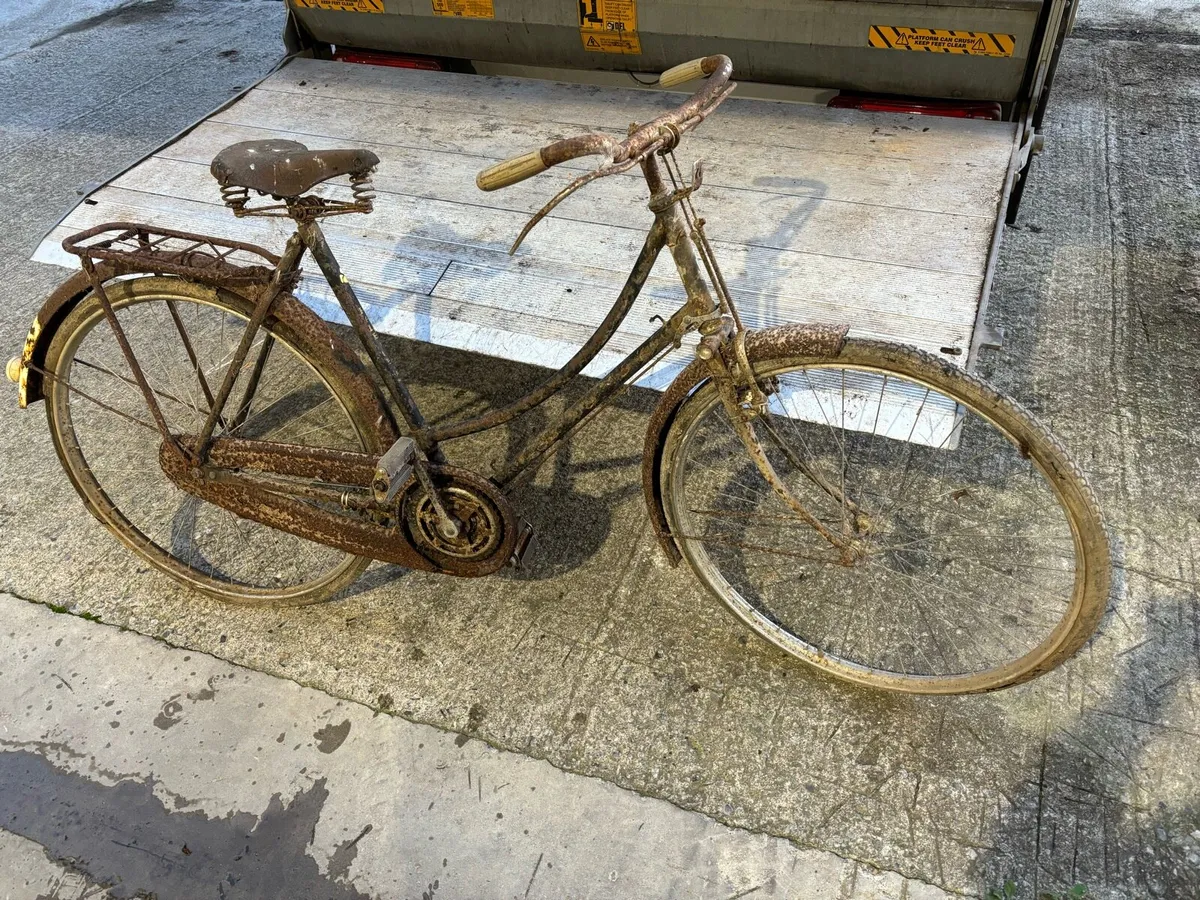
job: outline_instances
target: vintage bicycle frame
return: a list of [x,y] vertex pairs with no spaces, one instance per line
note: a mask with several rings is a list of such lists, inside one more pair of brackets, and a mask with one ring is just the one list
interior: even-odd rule
[[593,335],[565,365],[532,391],[503,408],[467,420],[434,426],[426,423],[418,407],[402,381],[393,360],[386,354],[351,285],[345,279],[316,221],[301,222],[298,234],[321,270],[376,367],[413,440],[431,461],[442,461],[440,442],[492,429],[530,410],[557,393],[586,367],[606,345],[629,314],[663,248],[669,249],[686,290],[688,302],[583,396],[534,438],[492,478],[503,488],[515,482],[668,347],[676,346],[684,334],[703,321],[709,321],[718,307],[705,283],[675,196],[667,191],[653,154],[641,162],[652,195],[651,206],[656,216],[628,277],[615,302]]
[[[650,363],[694,328],[713,334],[721,323],[717,304],[703,278],[687,226],[677,207],[679,192],[668,192],[653,154],[640,162],[652,195],[651,206],[656,216],[623,288],[594,334],[566,364],[533,390],[507,406],[467,420],[437,425],[429,425],[342,270],[315,216],[309,217],[299,203],[289,211],[298,224],[276,266],[267,289],[262,293],[217,392],[204,388],[211,398],[210,413],[196,445],[190,448],[191,465],[207,464],[217,424],[222,421],[239,371],[244,367],[257,332],[280,293],[297,281],[304,252],[311,253],[366,351],[385,392],[412,440],[432,464],[446,463],[440,442],[495,428],[536,407],[562,389],[596,357],[626,319],[662,250],[669,249],[688,295],[684,305],[618,365],[524,447],[492,479],[503,488],[516,481]],[[260,350],[236,415],[244,415],[270,347],[266,343]],[[145,383],[140,368],[114,316],[108,316],[139,386]],[[158,404],[150,388],[141,389],[166,441],[174,440],[156,411]],[[103,295],[103,286],[95,278],[97,294]]]
[[[254,310],[216,393],[205,381],[180,320],[174,321],[210,408],[199,435],[173,436],[106,296],[100,276],[86,247],[66,248],[80,254],[84,268],[163,440],[159,463],[178,486],[247,517],[371,555],[389,538],[363,525],[360,544],[338,532],[338,517],[277,498],[323,499],[369,514],[384,514],[401,485],[415,475],[437,515],[437,528],[445,538],[458,538],[460,524],[449,511],[431,470],[450,469],[440,442],[500,426],[549,399],[592,362],[627,317],[664,247],[669,249],[686,292],[686,302],[631,354],[524,446],[490,481],[464,469],[444,471],[482,491],[511,519],[503,491],[531,471],[557,445],[606,404],[615,393],[694,330],[702,334],[695,354],[706,366],[735,429],[760,473],[787,506],[840,552],[844,564],[853,565],[858,555],[856,535],[870,528],[854,502],[789,451],[778,438],[767,415],[770,384],[759,384],[746,354],[746,332],[689,196],[701,183],[701,167],[696,165],[689,185],[672,157],[684,131],[704,120],[733,89],[730,59],[717,55],[680,65],[662,75],[664,85],[713,74],[708,84],[676,110],[640,127],[633,125],[624,144],[599,133],[558,141],[530,154],[500,163],[482,172],[476,182],[486,191],[501,187],[578,156],[608,152],[612,162],[576,179],[533,217],[513,247],[561,200],[590,181],[640,165],[650,191],[649,206],[655,218],[631,271],[614,304],[593,335],[567,363],[536,388],[502,409],[451,424],[429,425],[336,260],[319,225],[320,217],[371,210],[368,177],[352,174],[353,203],[314,196],[276,197],[275,205],[247,209],[245,188],[222,182],[223,196],[236,215],[286,215],[298,225],[280,258],[249,248],[274,263],[268,279],[259,278]],[[229,424],[245,420],[273,341],[264,340],[233,418],[225,417],[226,406],[258,333],[276,300],[297,282],[304,253],[312,254],[373,364],[375,379],[407,431],[381,458],[229,437]],[[765,433],[817,487],[840,502],[844,517],[837,535],[810,513],[776,473],[755,430],[754,420],[762,418]],[[825,349],[841,346],[845,328],[813,329],[829,336]],[[370,463],[379,464],[368,480],[373,497],[362,497],[363,472]],[[273,480],[274,475],[309,477],[309,485]],[[346,484],[356,491],[337,494],[319,481]],[[673,190],[665,183],[658,158],[664,160]],[[271,515],[264,512],[266,496],[276,497]],[[176,233],[215,248],[216,241]],[[395,551],[393,561],[408,562],[408,553]],[[226,434],[215,439],[218,424]]]
[[[489,167],[477,175],[476,186],[493,191],[584,155],[605,155],[602,166],[576,178],[531,219],[518,241],[563,198],[592,180],[641,166],[655,218],[619,295],[595,332],[567,363],[532,390],[499,410],[444,425],[427,422],[326,241],[319,218],[371,209],[370,174],[378,159],[366,151],[350,172],[304,171],[293,194],[284,182],[226,178],[212,165],[225,201],[235,214],[287,216],[297,225],[281,256],[247,244],[135,224],[109,223],[65,239],[64,249],[81,257],[82,270],[55,292],[35,318],[22,357],[9,363],[8,375],[19,384],[21,405],[43,398],[43,380],[51,376],[69,391],[74,355],[46,363],[47,342],[91,289],[131,373],[90,366],[139,389],[153,423],[78,391],[84,398],[159,434],[158,465],[175,486],[230,513],[357,556],[461,576],[482,576],[523,558],[530,534],[505,493],[562,441],[690,333],[699,332],[694,361],[674,379],[649,420],[642,476],[652,525],[672,562],[686,558],[706,584],[751,628],[784,650],[853,681],[919,692],[986,690],[1034,677],[1080,646],[1103,613],[1109,578],[1088,554],[1108,555],[1103,527],[1087,485],[1046,432],[1013,404],[976,383],[960,385],[919,356],[889,345],[847,344],[845,326],[783,325],[750,333],[742,322],[690,197],[702,180],[698,164],[689,184],[672,156],[684,131],[702,121],[731,90],[729,58],[715,55],[668,70],[660,83],[717,75],[684,105],[637,128],[621,143],[602,133],[563,139]],[[1011,663],[974,673],[933,674],[876,667],[811,644],[768,612],[753,609],[711,564],[693,555],[695,536],[679,503],[689,469],[671,469],[717,401],[766,484],[796,516],[838,552],[833,558],[779,551],[782,555],[852,566],[871,562],[875,526],[862,495],[846,487],[846,444],[841,441],[841,465],[789,447],[775,428],[788,417],[806,419],[812,412],[788,405],[786,385],[772,376],[842,357],[835,365],[883,373],[879,406],[891,372],[925,387],[925,397],[949,382],[949,397],[984,418],[1046,477],[1071,525],[1075,566],[1071,608],[1047,639]],[[520,449],[491,479],[447,462],[441,443],[502,425],[548,400],[593,362],[629,315],[664,247],[669,250],[686,292],[686,300],[653,334]],[[277,336],[311,368],[347,414],[362,449],[340,450],[240,437]],[[150,386],[105,290],[106,281],[131,276],[149,280],[127,292],[127,302],[164,301],[178,335],[206,404],[185,402],[205,423],[194,433],[172,433],[155,396],[181,401]],[[214,392],[175,306],[180,297],[247,320],[234,351]],[[365,368],[356,352],[292,295],[305,254],[312,254],[373,365]],[[778,475],[768,456],[768,446],[803,480],[841,508],[818,521]],[[141,543],[148,539],[129,521],[117,521],[76,481],[88,507],[140,555],[165,568]],[[302,191],[348,173],[355,200],[335,200]],[[58,442],[70,423],[56,387],[50,420]],[[173,275],[213,291],[175,291],[152,276]],[[349,150],[301,157],[311,165],[342,165]],[[895,551],[928,540],[913,525],[913,534],[892,528],[906,542],[878,548]],[[88,462],[58,445],[73,481]],[[70,335],[97,323],[92,306]],[[249,190],[274,199],[248,208]],[[308,152],[301,144],[263,152]],[[256,140],[222,150],[250,152]],[[895,561],[899,578],[911,578],[901,559]],[[772,552],[775,548],[743,544],[748,551]],[[963,489],[941,495],[956,504]],[[248,371],[237,400],[233,389]]]

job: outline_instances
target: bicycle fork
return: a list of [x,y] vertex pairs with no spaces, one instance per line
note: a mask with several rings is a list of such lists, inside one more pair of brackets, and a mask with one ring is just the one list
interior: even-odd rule
[[[842,565],[853,566],[862,553],[859,546],[850,533],[852,515],[854,531],[861,533],[869,529],[869,520],[845,492],[805,461],[796,456],[775,434],[767,408],[767,394],[759,384],[744,351],[745,331],[735,331],[732,319],[726,318],[718,330],[701,338],[697,346],[697,356],[705,361],[734,430],[760,473],[775,494],[802,520],[839,551]],[[818,519],[795,495],[780,476],[771,462],[754,426],[756,419],[761,422],[788,459],[805,477],[843,508],[843,535],[836,534]],[[729,348],[736,348],[733,366],[726,362]]]
[[[772,490],[796,515],[839,551],[842,564],[851,567],[862,555],[861,547],[851,534],[869,532],[870,521],[857,504],[811,465],[796,456],[778,437],[769,421],[767,392],[763,390],[748,358],[745,344],[747,329],[743,325],[704,230],[704,219],[697,217],[689,196],[698,187],[700,170],[696,169],[691,185],[683,186],[672,170],[672,162],[663,155],[675,190],[668,192],[652,159],[645,167],[651,187],[660,187],[650,205],[657,215],[669,216],[667,228],[668,242],[678,272],[688,294],[693,314],[690,319],[702,334],[696,348],[697,357],[706,364],[733,427],[755,465]],[[843,513],[843,534],[835,534],[795,496],[773,466],[753,424],[756,419],[763,422],[766,430],[791,462],[804,476],[841,506]],[[709,291],[698,265],[697,254],[703,262],[716,297]]]

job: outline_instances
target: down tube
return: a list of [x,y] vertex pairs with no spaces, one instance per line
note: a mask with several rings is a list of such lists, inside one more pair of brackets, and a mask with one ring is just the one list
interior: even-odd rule
[[571,359],[534,390],[505,407],[468,420],[430,428],[431,440],[438,442],[485,430],[504,423],[540,404],[560,390],[598,355],[625,319],[641,291],[662,249],[666,244],[666,230],[660,218],[656,218],[636,261],[615,303],[595,332]]
[[506,488],[529,468],[539,462],[551,448],[568,436],[570,432],[601,408],[612,395],[636,375],[638,371],[674,342],[687,308],[676,314],[627,357],[587,394],[564,412],[559,420],[549,426],[525,447],[505,468],[494,475],[493,480]]

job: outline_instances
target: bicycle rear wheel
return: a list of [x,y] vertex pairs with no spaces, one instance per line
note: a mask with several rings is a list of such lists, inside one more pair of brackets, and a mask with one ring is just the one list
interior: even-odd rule
[[753,335],[748,343],[756,373],[770,388],[768,414],[753,425],[776,471],[796,497],[830,530],[855,548],[851,561],[775,496],[744,449],[711,382],[704,383],[682,406],[665,440],[660,482],[669,527],[697,575],[750,628],[782,649],[839,677],[882,688],[917,693],[960,693],[991,690],[1025,681],[1054,667],[1088,641],[1105,609],[1109,583],[1109,552],[1103,524],[1090,488],[1056,439],[1022,409],[977,379],[925,353],[881,342],[850,340],[836,359],[813,359],[773,347],[771,358],[755,359]]
[[[95,294],[82,299],[54,336],[47,353],[46,406],[52,438],[61,463],[90,511],[137,555],[191,587],[223,600],[245,604],[300,604],[316,602],[352,582],[371,561],[236,516],[177,488],[159,467],[160,436]],[[198,434],[254,307],[237,294],[172,278],[149,276],[111,283],[104,288],[173,434]],[[236,383],[217,434],[337,449],[380,452],[373,411],[361,407],[349,382],[353,376],[329,361],[329,354],[314,352],[289,298],[279,302],[258,333]],[[256,384],[243,416],[237,415],[250,383]]]

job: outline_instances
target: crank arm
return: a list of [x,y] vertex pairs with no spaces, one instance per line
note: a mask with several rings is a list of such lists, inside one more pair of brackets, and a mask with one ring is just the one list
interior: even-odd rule
[[426,492],[438,518],[438,529],[444,536],[452,539],[457,537],[462,524],[450,514],[429,472],[429,461],[420,454],[412,437],[402,436],[387,450],[378,463],[373,476],[372,489],[376,502],[381,506],[390,504],[402,488],[410,482],[414,475]]

